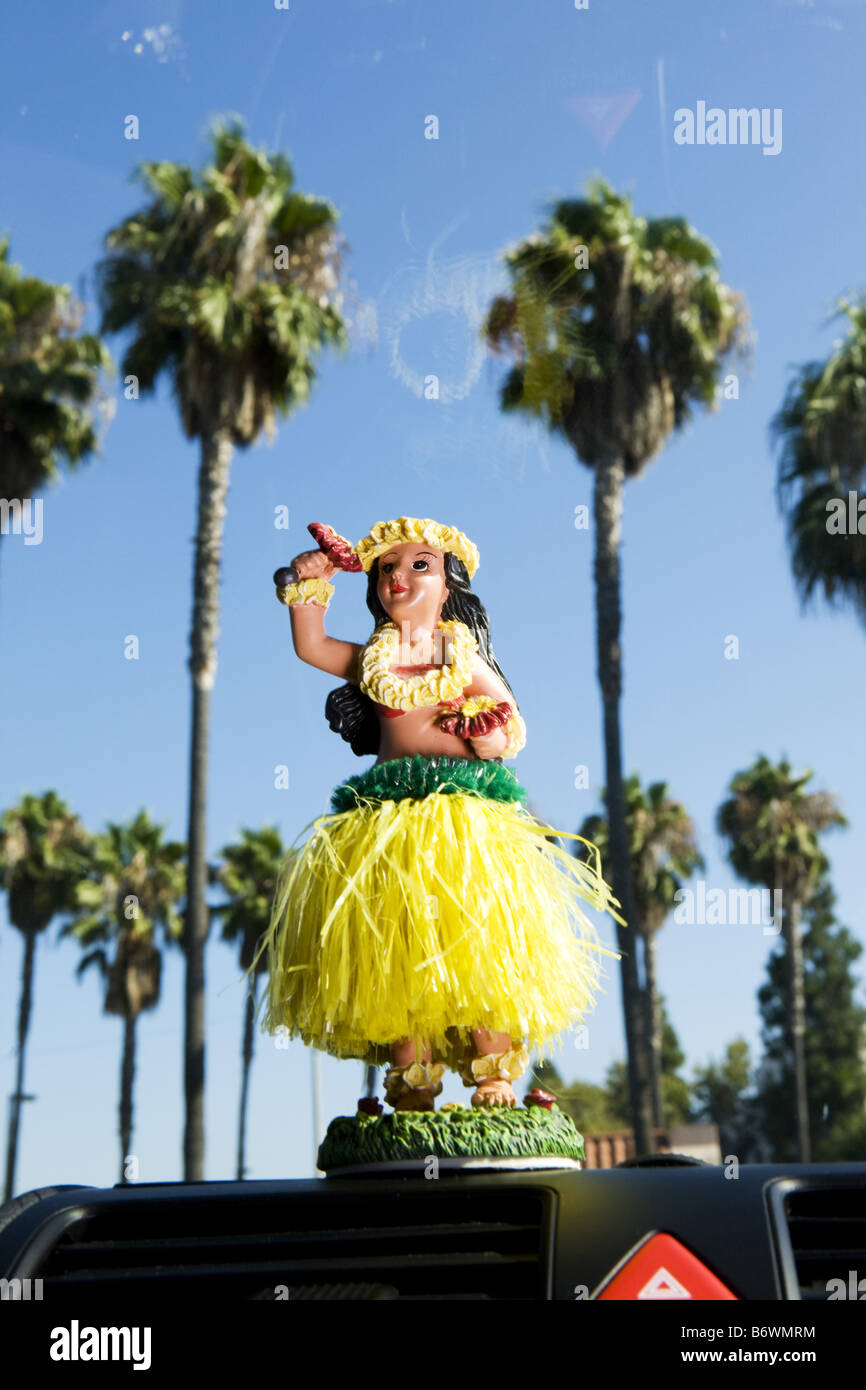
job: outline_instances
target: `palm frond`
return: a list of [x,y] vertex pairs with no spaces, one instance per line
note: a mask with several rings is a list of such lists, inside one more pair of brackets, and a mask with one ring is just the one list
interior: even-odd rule
[[[240,119],[217,120],[211,132],[211,161],[195,175],[186,165],[147,161],[137,173],[151,201],[109,231],[96,273],[103,332],[132,331],[121,365],[122,374],[137,376],[141,391],[151,391],[162,372],[170,376],[186,434],[193,439],[212,432],[216,418],[225,421],[236,445],[247,446],[264,430],[272,436],[276,415],[286,415],[308,400],[315,377],[314,357],[327,347],[346,348],[347,334],[339,311],[341,244],[336,234],[337,212],[329,201],[296,192],[292,168],[284,156],[269,156],[247,144]],[[278,263],[277,248],[287,248],[287,264]]]

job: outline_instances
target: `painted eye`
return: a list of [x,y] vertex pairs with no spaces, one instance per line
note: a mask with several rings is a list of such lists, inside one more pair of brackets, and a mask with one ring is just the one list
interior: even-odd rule
[[418,569],[425,570],[429,568],[428,562],[425,560],[419,559],[413,562],[412,568],[417,570]]
[[393,567],[393,562],[387,562],[381,566],[381,572],[384,574],[388,574]]

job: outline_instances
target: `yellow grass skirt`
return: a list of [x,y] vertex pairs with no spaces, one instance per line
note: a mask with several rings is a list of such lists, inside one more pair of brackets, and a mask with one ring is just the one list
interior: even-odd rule
[[390,1045],[408,1037],[456,1070],[475,1028],[501,1032],[542,1051],[588,1012],[601,979],[600,956],[619,956],[601,945],[594,927],[580,908],[581,901],[619,918],[594,845],[592,865],[576,859],[553,842],[558,838],[581,839],[542,824],[521,804],[526,795],[511,771],[498,762],[415,756],[378,765],[338,786],[332,799],[333,812],[317,818],[305,843],[288,854],[279,878],[266,940],[270,968],[263,1027],[272,1033],[280,1029],[323,1051],[380,1065],[390,1061]]

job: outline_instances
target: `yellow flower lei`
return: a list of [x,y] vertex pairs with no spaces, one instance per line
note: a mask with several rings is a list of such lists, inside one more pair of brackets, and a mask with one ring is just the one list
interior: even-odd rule
[[508,738],[505,749],[501,755],[503,759],[513,759],[526,743],[526,727],[521,715],[515,711],[505,727]]
[[390,708],[403,710],[434,705],[457,698],[471,681],[473,658],[478,649],[478,643],[466,625],[457,620],[446,620],[438,624],[439,629],[452,634],[452,663],[433,671],[402,679],[389,671],[399,646],[400,634],[396,624],[391,622],[382,626],[367,643],[362,654],[360,689],[376,703]]

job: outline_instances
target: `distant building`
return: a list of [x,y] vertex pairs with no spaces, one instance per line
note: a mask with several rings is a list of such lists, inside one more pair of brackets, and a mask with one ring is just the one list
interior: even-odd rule
[[[715,1164],[722,1164],[718,1126],[714,1124],[681,1124],[653,1131],[655,1151],[681,1154]],[[627,1159],[636,1156],[633,1132],[623,1131],[584,1135],[586,1169],[600,1169],[613,1167]]]

